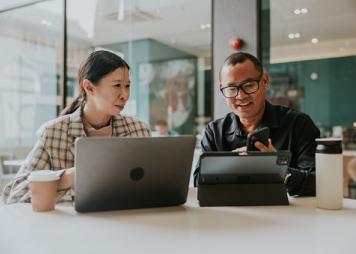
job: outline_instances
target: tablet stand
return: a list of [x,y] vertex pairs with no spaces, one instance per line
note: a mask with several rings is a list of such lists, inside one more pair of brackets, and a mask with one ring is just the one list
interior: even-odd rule
[[200,206],[251,206],[274,205],[289,205],[285,184],[281,183],[269,183],[267,184],[207,184],[199,185],[198,190],[198,198]]

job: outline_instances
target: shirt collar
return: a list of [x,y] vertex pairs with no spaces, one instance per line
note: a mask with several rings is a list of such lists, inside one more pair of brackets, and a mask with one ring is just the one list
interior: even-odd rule
[[271,103],[266,100],[265,103],[265,109],[264,113],[260,126],[263,127],[268,126],[266,127],[273,128],[277,128],[279,127],[279,123],[277,113],[275,109]]
[[85,137],[86,135],[85,130],[84,132],[84,127],[81,114],[81,107],[78,107],[74,112],[70,114],[70,120],[68,134],[74,137]]
[[226,121],[227,126],[226,130],[224,132],[229,135],[234,134],[240,136],[242,136],[244,133],[244,131],[241,123],[238,116],[234,113],[233,112],[229,113],[227,117],[228,119],[227,123]]
[[[71,115],[70,113],[70,120],[68,134],[76,138],[81,137],[85,137],[87,136],[85,132],[84,127],[81,110],[80,106],[79,108],[75,110]],[[130,134],[130,130],[126,121],[125,117],[119,114],[120,115],[113,116],[111,120],[112,130],[112,135],[115,136],[129,136]]]

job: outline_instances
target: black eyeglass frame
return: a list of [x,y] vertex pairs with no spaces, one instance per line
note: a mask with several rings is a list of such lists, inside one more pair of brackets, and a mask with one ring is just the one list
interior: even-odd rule
[[[245,94],[251,94],[256,93],[259,89],[259,84],[263,76],[263,71],[258,79],[250,79],[243,82],[238,85],[234,86],[228,86],[220,88],[221,93],[222,93],[225,98],[232,98],[237,97],[241,89]],[[243,89],[243,85],[251,81],[256,82],[257,82],[257,89],[255,91],[251,92],[246,92],[244,88]],[[232,87],[236,88],[236,95],[232,96],[226,96],[223,91],[225,89],[230,88]]]

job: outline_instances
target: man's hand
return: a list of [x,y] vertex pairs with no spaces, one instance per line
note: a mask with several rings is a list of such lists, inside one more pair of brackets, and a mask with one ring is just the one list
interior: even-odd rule
[[[272,144],[272,142],[270,138],[268,141],[269,142],[268,146],[263,145],[261,142],[257,141],[254,145],[262,152],[277,152],[277,150]],[[239,154],[237,155],[247,155],[247,147],[245,146],[243,147],[242,147],[232,150],[232,152],[235,152]]]
[[245,146],[232,150],[232,152],[235,152],[239,155],[247,155],[247,148],[248,147]]
[[272,143],[271,139],[268,139],[268,144],[269,142],[268,146],[266,146],[260,142],[258,141],[254,143],[256,144],[254,144],[256,148],[257,148],[262,152],[277,152],[277,150],[272,144]]

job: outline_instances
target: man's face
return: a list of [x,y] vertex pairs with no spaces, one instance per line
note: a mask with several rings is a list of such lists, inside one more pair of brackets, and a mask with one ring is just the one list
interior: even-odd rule
[[250,119],[255,117],[264,110],[265,96],[265,90],[268,85],[268,74],[266,73],[260,74],[256,69],[254,65],[250,60],[246,60],[245,62],[234,65],[225,65],[222,69],[220,75],[221,81],[220,79],[221,88],[232,86],[239,86],[244,83],[248,81],[259,80],[260,77],[262,77],[258,83],[258,90],[251,94],[247,94],[240,89],[238,95],[232,98],[226,98],[226,101],[231,110],[242,119]]

